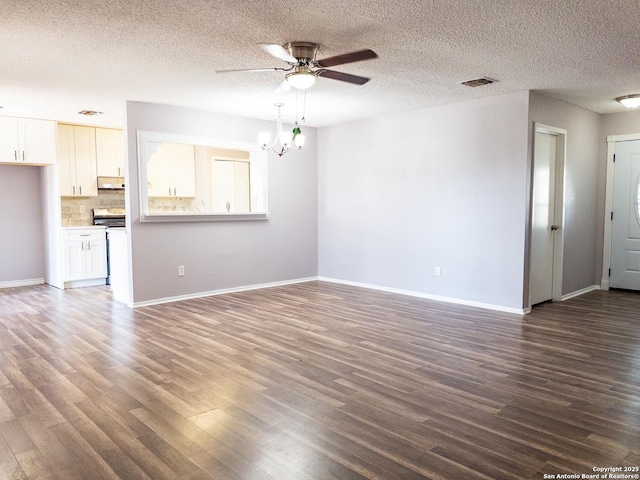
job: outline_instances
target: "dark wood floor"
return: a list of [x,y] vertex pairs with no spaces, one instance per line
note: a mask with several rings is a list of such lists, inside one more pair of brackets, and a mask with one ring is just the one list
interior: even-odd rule
[[0,479],[190,479],[243,480],[541,479],[546,474],[594,474],[593,467],[640,466],[640,293],[594,292],[563,303],[541,305],[524,317],[325,283],[309,283],[219,296],[131,310],[112,302],[105,287],[61,291],[45,286],[0,290]]

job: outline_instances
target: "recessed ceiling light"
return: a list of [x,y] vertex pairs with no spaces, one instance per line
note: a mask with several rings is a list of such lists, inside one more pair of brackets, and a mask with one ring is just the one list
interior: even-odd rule
[[81,110],[81,111],[77,113],[81,115],[90,116],[100,115],[104,112],[102,112],[91,110]]

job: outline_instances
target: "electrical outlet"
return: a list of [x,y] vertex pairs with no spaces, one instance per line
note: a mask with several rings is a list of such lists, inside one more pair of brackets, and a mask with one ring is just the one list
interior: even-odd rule
[[80,214],[84,215],[85,213],[86,215],[86,206],[84,205],[80,205]]
[[435,269],[435,276],[440,276],[441,274],[441,268],[438,266],[436,266]]
[[178,266],[178,276],[184,276],[185,274],[185,267],[183,265],[179,265],[181,266]]

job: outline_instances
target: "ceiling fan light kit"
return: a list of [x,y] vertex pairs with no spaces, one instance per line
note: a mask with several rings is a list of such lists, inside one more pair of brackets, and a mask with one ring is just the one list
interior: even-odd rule
[[640,107],[640,94],[631,94],[626,96],[617,97],[615,100],[620,103],[624,106],[630,109],[634,109]]
[[288,83],[294,88],[301,90],[305,90],[313,86],[316,80],[316,75],[307,68],[305,67],[295,67],[296,71],[288,74],[285,77]]

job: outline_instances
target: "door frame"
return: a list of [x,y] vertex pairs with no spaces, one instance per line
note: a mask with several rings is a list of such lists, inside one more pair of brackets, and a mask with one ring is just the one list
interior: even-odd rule
[[611,265],[612,239],[612,226],[613,200],[614,174],[615,169],[614,156],[616,143],[628,141],[640,140],[640,133],[616,135],[607,135],[607,156],[606,175],[605,198],[603,255],[602,266],[601,289],[606,290],[610,289],[610,278],[609,273]]
[[[552,294],[552,301],[562,301],[563,258],[564,236],[564,213],[565,167],[567,147],[567,130],[538,122],[534,122],[534,136],[538,133],[543,133],[556,136],[555,181],[555,207],[554,211],[555,223],[560,227],[555,232],[552,243],[553,253]],[[535,162],[535,151],[532,151],[532,179],[536,167]],[[533,209],[533,183],[532,181],[530,192],[530,208]],[[529,289],[528,296],[528,310],[530,311],[532,306]],[[532,249],[529,247],[529,262],[531,262],[531,257]],[[532,209],[530,213],[531,223],[533,220]],[[535,149],[535,137],[532,146],[532,150]],[[529,267],[529,275],[531,275],[531,270]],[[532,226],[530,223],[529,227],[531,230]],[[530,276],[528,282],[530,286]]]

